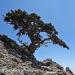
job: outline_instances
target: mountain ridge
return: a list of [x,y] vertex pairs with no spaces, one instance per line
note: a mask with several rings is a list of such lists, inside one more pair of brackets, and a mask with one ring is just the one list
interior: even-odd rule
[[51,59],[47,59],[42,61],[38,61],[35,57],[35,56],[30,54],[29,51],[26,50],[25,47],[19,45],[13,40],[4,35],[0,35],[0,75],[74,75],[72,71],[71,71],[69,67],[65,68],[67,69],[65,71],[64,68],[62,66],[55,62]]

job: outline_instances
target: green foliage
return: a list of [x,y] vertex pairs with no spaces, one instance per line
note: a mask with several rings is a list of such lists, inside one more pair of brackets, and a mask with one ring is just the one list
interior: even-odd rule
[[[19,38],[23,35],[27,35],[29,38],[31,42],[29,45],[25,45],[24,42],[23,44],[21,40],[20,42],[33,54],[37,48],[44,44],[46,41],[50,41],[51,42],[52,40],[53,44],[59,44],[59,45],[64,47],[65,48],[69,49],[69,48],[65,43],[65,42],[60,39],[59,39],[57,35],[58,35],[58,33],[54,27],[51,23],[44,23],[41,19],[41,17],[34,13],[29,14],[25,11],[23,11],[20,9],[16,10],[11,10],[10,12],[6,13],[5,18],[4,16],[4,21],[10,23],[10,25],[12,25],[14,30],[18,30],[17,34],[16,34]],[[39,33],[44,32],[47,34],[47,38],[45,38]]]
[[4,41],[4,46],[9,49],[11,48],[16,50],[18,48],[18,44],[17,46],[16,42],[9,38],[5,35],[0,35],[0,39],[3,43]]

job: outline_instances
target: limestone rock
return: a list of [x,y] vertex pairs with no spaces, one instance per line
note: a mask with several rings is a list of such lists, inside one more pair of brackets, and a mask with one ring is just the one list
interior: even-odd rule
[[2,35],[0,35],[0,75],[74,75],[71,70],[67,67],[65,72],[64,69],[64,68],[60,65],[53,61],[51,60],[53,59],[47,59],[43,61],[37,61],[34,55],[32,55],[23,47],[18,45],[17,43],[6,36]]
[[69,67],[66,67],[66,74],[69,75],[74,75],[72,71],[71,71]]

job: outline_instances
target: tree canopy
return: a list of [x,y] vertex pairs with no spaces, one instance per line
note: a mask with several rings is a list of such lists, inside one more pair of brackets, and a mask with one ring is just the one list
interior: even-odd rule
[[[33,54],[37,48],[38,48],[42,45],[45,44],[46,41],[52,42],[54,44],[59,44],[59,46],[62,46],[64,48],[70,49],[69,48],[64,41],[60,39],[57,35],[58,35],[58,33],[55,28],[52,24],[53,23],[45,23],[45,22],[41,20],[41,17],[34,13],[29,14],[25,11],[23,11],[20,9],[16,10],[11,10],[9,13],[8,11],[4,17],[4,21],[8,23],[10,23],[10,26],[11,24],[14,30],[18,30],[16,33],[16,34],[19,38],[23,35],[24,35],[28,36],[31,42],[30,44],[26,44],[22,42],[22,41],[18,39],[20,42],[20,43],[24,44],[22,45],[26,47],[25,48],[29,51],[30,51],[31,54]],[[43,33],[44,34],[45,32],[47,37],[42,36],[41,33]]]

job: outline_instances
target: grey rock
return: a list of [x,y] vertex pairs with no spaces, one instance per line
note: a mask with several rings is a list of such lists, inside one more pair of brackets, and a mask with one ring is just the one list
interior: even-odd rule
[[74,75],[72,71],[71,71],[69,67],[66,67],[66,74],[69,75]]
[[51,60],[53,59],[47,59],[43,61],[40,61],[36,60],[35,56],[30,54],[24,47],[20,46],[14,41],[7,37],[3,35],[0,35],[0,75],[74,75],[72,71],[67,67],[65,72],[64,69],[61,65],[60,65],[53,61]]

